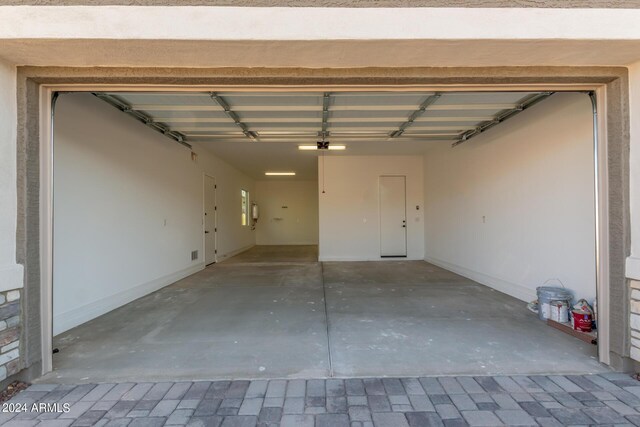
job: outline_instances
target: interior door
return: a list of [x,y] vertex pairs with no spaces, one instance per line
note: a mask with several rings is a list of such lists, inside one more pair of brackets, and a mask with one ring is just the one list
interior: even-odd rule
[[406,176],[381,176],[379,182],[380,214],[380,233],[381,257],[407,257],[406,208]]
[[216,204],[216,185],[215,178],[205,175],[204,188],[204,202],[205,208],[204,217],[205,249],[205,263],[208,265],[217,262],[217,241],[216,237],[217,231],[217,224],[216,217],[217,213]]

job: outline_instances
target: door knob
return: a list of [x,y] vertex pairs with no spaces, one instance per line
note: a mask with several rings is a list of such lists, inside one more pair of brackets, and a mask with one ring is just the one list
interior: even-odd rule
[[209,231],[205,231],[205,234],[209,234]]

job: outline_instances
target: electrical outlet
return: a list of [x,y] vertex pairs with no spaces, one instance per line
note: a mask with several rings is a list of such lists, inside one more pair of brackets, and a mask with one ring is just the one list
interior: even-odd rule
[[195,250],[191,252],[191,260],[193,261],[198,259],[198,250]]

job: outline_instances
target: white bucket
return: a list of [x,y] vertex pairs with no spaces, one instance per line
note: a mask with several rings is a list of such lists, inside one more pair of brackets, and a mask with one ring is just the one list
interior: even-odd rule
[[561,323],[567,323],[569,320],[569,305],[567,301],[559,300],[555,300],[550,302],[548,306],[549,312],[549,319]]
[[569,306],[572,300],[572,295],[570,291],[563,288],[542,286],[537,288],[537,293],[539,306],[539,310],[538,314],[540,319],[545,321],[550,318],[552,309],[551,304],[552,301],[565,301]]

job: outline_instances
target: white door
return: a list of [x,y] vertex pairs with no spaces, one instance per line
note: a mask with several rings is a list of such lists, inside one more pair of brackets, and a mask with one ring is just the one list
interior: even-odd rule
[[204,186],[204,206],[205,210],[204,214],[205,252],[205,262],[207,265],[217,262],[216,252],[217,247],[216,244],[217,225],[216,218],[217,213],[216,204],[216,187],[215,178],[205,175]]
[[381,257],[406,257],[407,253],[406,236],[406,176],[381,176],[379,183],[380,211],[380,230],[381,252]]

